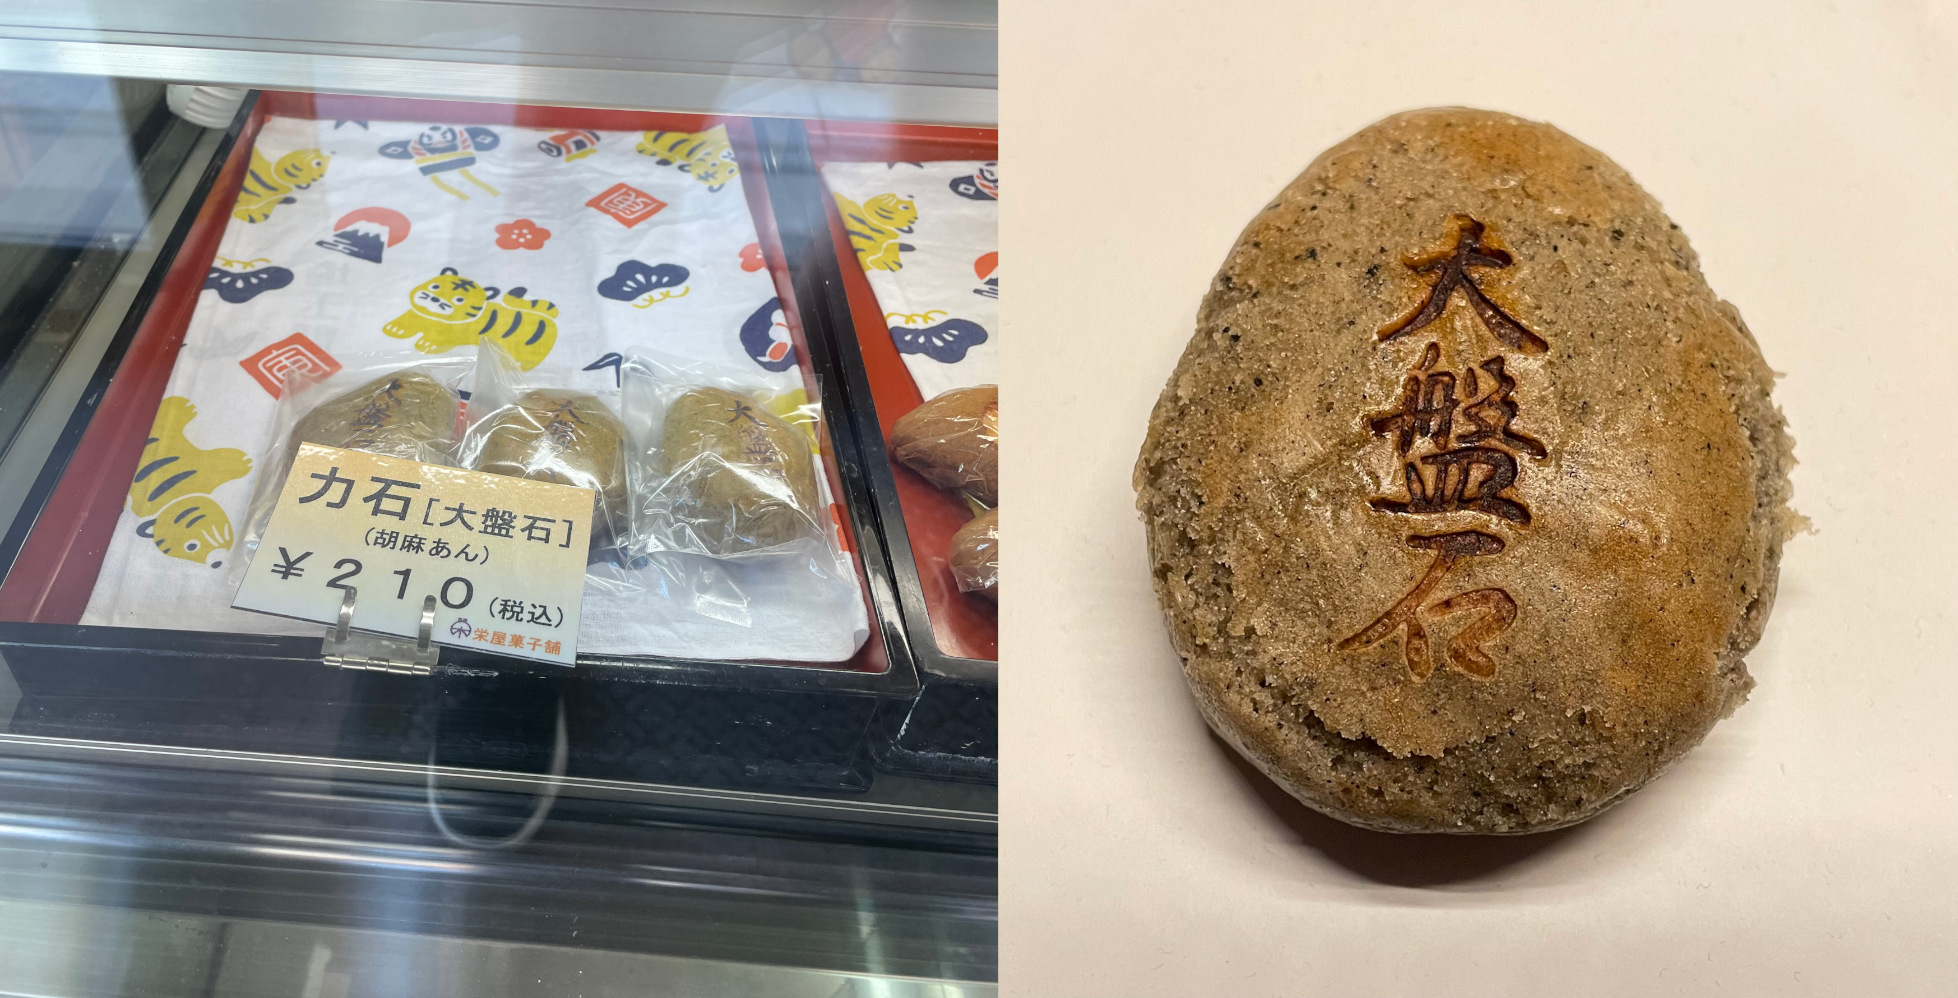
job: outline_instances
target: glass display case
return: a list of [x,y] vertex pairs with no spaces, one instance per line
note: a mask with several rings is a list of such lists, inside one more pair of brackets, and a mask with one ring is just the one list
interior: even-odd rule
[[[997,295],[994,11],[985,3],[739,4],[667,11],[585,4],[176,5],[105,2],[0,16],[0,665],[0,939],[9,991],[574,993],[624,984],[652,993],[989,994],[995,973],[996,610],[947,565],[951,535],[997,500],[935,488],[891,454],[894,421],[943,389],[990,383]],[[280,488],[302,442],[590,488],[600,518],[569,635],[536,603],[472,598],[418,579],[486,571],[441,532],[469,529],[484,558],[520,558],[551,521],[449,507],[358,534],[359,557],[413,564],[368,587],[279,546]],[[339,603],[341,615],[298,619],[233,609],[241,583],[279,569]],[[420,632],[380,636],[376,605],[429,587]],[[545,412],[533,450],[492,462],[511,412]],[[678,437],[686,398],[728,399],[704,430]],[[396,454],[375,441],[406,426],[420,449]]]

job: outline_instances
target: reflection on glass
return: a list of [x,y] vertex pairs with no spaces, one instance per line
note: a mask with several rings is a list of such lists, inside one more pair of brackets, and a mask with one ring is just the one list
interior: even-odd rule
[[[367,18],[326,7],[302,23],[274,23],[268,10],[97,0],[38,16],[40,36],[110,66],[130,53],[199,60],[168,76],[261,86],[235,118],[188,90],[171,110],[162,83],[0,71],[0,463],[23,413],[52,412],[41,458],[7,464],[0,491],[0,947],[0,991],[233,994],[605,992],[940,996],[990,993],[995,958],[994,687],[923,678],[905,653],[868,486],[842,475],[856,454],[845,395],[811,340],[809,289],[829,207],[799,117],[934,121],[990,121],[993,6],[942,0],[744,0],[692,10],[543,2],[474,17],[475,5],[372,1]],[[650,613],[622,602],[614,624],[640,643],[591,647],[576,670],[517,663],[492,650],[447,655],[430,676],[333,669],[322,663],[321,624],[268,628],[206,625],[229,592],[150,581],[155,614],[84,618],[92,591],[140,576],[103,557],[118,542],[159,566],[216,571],[210,493],[229,482],[176,478],[204,452],[230,447],[267,466],[265,410],[294,366],[385,349],[424,363],[447,331],[416,291],[432,285],[535,339],[526,373],[571,378],[597,393],[630,387],[633,350],[708,341],[749,381],[783,381],[756,406],[826,413],[793,447],[826,477],[803,511],[823,536],[853,532],[828,575],[838,607],[785,615],[744,575],[662,577],[719,643],[647,645]],[[187,411],[170,372],[201,365],[223,388]],[[227,318],[242,346],[200,353],[198,316]],[[264,233],[294,229],[272,252],[225,233]],[[991,276],[959,261],[962,298]],[[600,341],[601,314],[628,334]]]

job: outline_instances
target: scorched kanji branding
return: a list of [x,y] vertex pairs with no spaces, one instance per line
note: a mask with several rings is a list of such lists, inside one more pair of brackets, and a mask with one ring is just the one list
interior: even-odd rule
[[[1391,442],[1400,467],[1400,492],[1367,501],[1373,511],[1412,518],[1471,512],[1517,528],[1532,524],[1531,511],[1515,491],[1523,455],[1540,461],[1549,455],[1544,443],[1514,427],[1521,410],[1514,396],[1518,386],[1500,353],[1454,371],[1444,365],[1442,343],[1431,340],[1406,376],[1395,408],[1366,417],[1370,433]],[[1503,587],[1476,588],[1429,602],[1454,567],[1467,559],[1500,555],[1509,544],[1502,537],[1477,529],[1408,534],[1404,543],[1412,550],[1433,552],[1427,565],[1408,592],[1367,626],[1340,641],[1338,648],[1348,651],[1372,647],[1401,632],[1409,678],[1422,683],[1436,670],[1425,623],[1460,614],[1477,614],[1447,642],[1446,663],[1474,679],[1492,679],[1500,666],[1485,647],[1513,623],[1519,608]],[[1424,300],[1414,311],[1380,329],[1377,341],[1388,343],[1436,323],[1459,290],[1481,324],[1500,345],[1529,354],[1545,353],[1548,343],[1492,301],[1469,274],[1469,268],[1507,268],[1514,262],[1508,252],[1483,245],[1485,226],[1471,217],[1456,216],[1456,240],[1451,249],[1406,261],[1410,270],[1437,275]],[[1458,354],[1477,349],[1470,343],[1454,346]]]

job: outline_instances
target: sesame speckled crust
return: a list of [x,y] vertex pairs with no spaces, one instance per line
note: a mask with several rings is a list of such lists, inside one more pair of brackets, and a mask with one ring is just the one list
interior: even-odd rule
[[[1213,730],[1309,806],[1355,824],[1388,831],[1534,832],[1582,821],[1652,779],[1743,701],[1752,684],[1742,660],[1765,626],[1791,516],[1786,507],[1791,443],[1769,395],[1773,376],[1737,313],[1708,289],[1684,235],[1617,164],[1551,126],[1485,111],[1441,109],[1403,113],[1371,126],[1322,155],[1247,226],[1206,295],[1195,334],[1157,404],[1134,476],[1161,604],[1195,698]],[[1543,444],[1543,456],[1519,452],[1511,496],[1529,510],[1527,524],[1465,508],[1417,515],[1382,511],[1368,501],[1408,493],[1391,435],[1376,435],[1369,418],[1394,409],[1429,343],[1439,347],[1437,370],[1466,371],[1496,356],[1515,380],[1513,429]],[[1409,536],[1471,530],[1500,539],[1502,552],[1455,561],[1433,596],[1499,588],[1515,605],[1513,622],[1479,645],[1495,666],[1487,679],[1450,664],[1444,649],[1475,615],[1432,618],[1433,674],[1413,676],[1401,633],[1361,648],[1347,641],[1410,591],[1436,555],[1409,547]],[[1548,344],[1538,353],[1501,342],[1461,293],[1426,327],[1383,343],[1375,334],[1418,308],[1437,277],[1411,264],[1450,247],[1465,215],[1486,226],[1484,245],[1514,260],[1470,275],[1491,302]]]

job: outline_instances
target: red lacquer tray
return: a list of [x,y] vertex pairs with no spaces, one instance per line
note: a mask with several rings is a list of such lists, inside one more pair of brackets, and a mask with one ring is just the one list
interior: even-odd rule
[[[936,487],[896,461],[891,461],[893,477],[932,634],[910,634],[914,649],[928,636],[943,657],[987,661],[997,661],[997,609],[987,600],[959,592],[945,559],[952,535],[971,518],[971,511],[959,497]],[[824,162],[920,162],[936,160],[997,160],[998,130],[986,129],[812,121],[804,123],[811,154],[819,170]],[[896,420],[924,401],[892,339],[869,282],[858,264],[833,201],[826,201],[825,210],[855,330],[854,346],[868,377],[878,422],[887,441]],[[921,665],[930,669],[930,656],[919,655]]]
[[[454,102],[264,91],[250,108],[229,155],[182,242],[51,495],[26,538],[0,592],[0,622],[73,625],[78,623],[93,589],[137,463],[239,189],[256,136],[266,116],[359,120],[399,120],[564,129],[697,131],[723,124],[747,182],[743,186],[794,343],[807,392],[830,407],[842,401],[825,395],[813,371],[750,121],[741,117]],[[824,465],[833,493],[844,506],[837,518],[864,592],[870,591],[864,572],[884,572],[879,539],[861,538],[877,548],[877,558],[862,556],[859,530],[876,521],[862,498],[838,475],[838,462],[856,461],[854,444],[841,438],[834,416],[825,428]],[[869,598],[871,636],[852,659],[835,663],[714,663],[748,670],[849,672],[863,676],[865,691],[901,693],[916,687],[916,675],[895,676],[879,624],[879,613]],[[596,664],[634,664],[637,660],[598,656]]]

